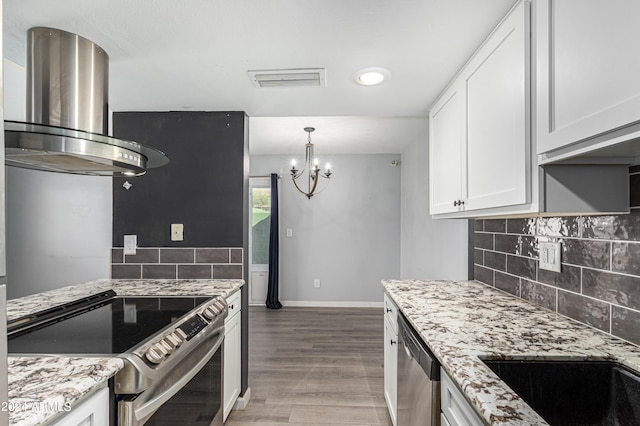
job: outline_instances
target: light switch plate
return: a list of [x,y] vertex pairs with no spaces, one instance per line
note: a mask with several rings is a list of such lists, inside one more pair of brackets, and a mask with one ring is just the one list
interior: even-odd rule
[[137,235],[124,235],[124,255],[134,255],[136,254],[137,244]]
[[171,241],[183,241],[184,224],[171,224]]
[[561,242],[539,242],[539,265],[540,269],[542,269],[557,272],[561,272]]

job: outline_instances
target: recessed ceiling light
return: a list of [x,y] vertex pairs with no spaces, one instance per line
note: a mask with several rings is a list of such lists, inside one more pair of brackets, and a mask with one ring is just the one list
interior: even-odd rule
[[384,81],[390,79],[390,72],[384,68],[376,67],[370,67],[361,70],[357,72],[355,78],[357,83],[367,86],[377,85],[382,83]]

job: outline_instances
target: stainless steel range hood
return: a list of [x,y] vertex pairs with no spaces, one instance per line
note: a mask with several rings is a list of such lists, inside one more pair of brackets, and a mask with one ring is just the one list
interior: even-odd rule
[[108,54],[93,42],[74,34],[56,29],[37,27],[28,31],[27,80],[27,123],[5,121],[5,165],[44,171],[100,176],[141,175],[148,169],[165,165],[170,161],[163,152],[136,142],[107,137],[108,127]]

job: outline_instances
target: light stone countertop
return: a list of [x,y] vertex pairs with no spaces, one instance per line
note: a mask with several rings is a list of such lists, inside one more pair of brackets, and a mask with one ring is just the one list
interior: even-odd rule
[[417,331],[485,423],[493,425],[534,425],[546,423],[481,361],[480,357],[498,359],[614,360],[636,371],[640,371],[640,347],[634,345],[475,281],[384,280],[382,285],[404,315]]
[[116,374],[124,365],[123,360],[118,358],[99,358],[65,357],[51,356],[53,357],[8,357],[9,379],[8,394],[9,400],[6,408],[9,412],[10,425],[23,426],[30,426],[43,424],[57,419],[71,409],[84,397],[105,386],[108,379]]
[[[47,424],[56,419],[86,396],[106,385],[107,380],[115,375],[124,365],[123,360],[113,357],[28,356],[14,357],[9,355],[8,361],[9,399],[6,408],[9,412],[10,426],[27,426]],[[58,289],[7,301],[7,319],[11,320],[111,289],[121,296],[228,296],[239,290],[244,284],[244,280],[115,280],[105,279]]]

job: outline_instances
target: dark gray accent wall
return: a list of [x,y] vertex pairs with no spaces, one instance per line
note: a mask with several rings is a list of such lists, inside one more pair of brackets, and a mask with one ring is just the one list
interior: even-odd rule
[[[248,276],[248,183],[249,179],[248,122],[245,112],[121,112],[113,114],[113,133],[116,137],[133,140],[163,150],[171,160],[167,166],[149,170],[145,177],[113,178],[113,247],[122,247],[124,234],[136,234],[139,247],[157,247],[158,251],[158,265],[139,264],[141,277],[145,276],[144,266],[149,274],[171,275],[173,270],[162,264],[162,252],[171,257],[185,254],[163,250],[176,247],[194,249],[194,264],[183,263],[184,258],[175,263],[175,272],[180,279],[180,265],[185,275],[208,275],[208,270],[200,265],[198,255],[207,257],[202,248],[229,247],[233,256],[235,248],[242,248],[242,259],[231,258],[230,265],[218,265],[214,258],[204,261],[211,264],[213,278],[225,276]],[[242,326],[242,396],[248,390],[248,326]],[[173,223],[184,224],[184,241],[171,241],[170,229]],[[242,324],[248,324],[248,297],[246,285],[242,290]],[[115,266],[124,274],[138,274],[137,265],[130,265],[124,257],[124,264]],[[128,180],[133,186],[128,190],[122,186]]]
[[[244,112],[121,112],[113,114],[113,135],[119,138],[134,140],[165,151],[171,162],[165,167],[149,170],[145,177],[113,178],[113,247],[122,247],[124,234],[137,234],[139,247],[243,247],[244,211],[245,116]],[[184,241],[170,241],[170,226],[173,222],[184,224]],[[133,185],[128,191],[122,186],[126,180]]]

